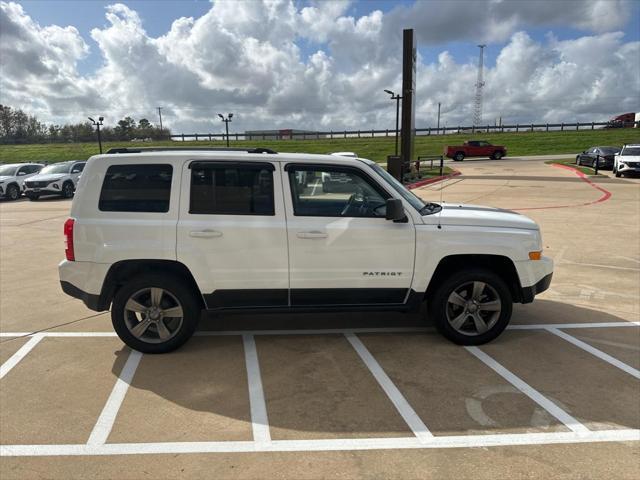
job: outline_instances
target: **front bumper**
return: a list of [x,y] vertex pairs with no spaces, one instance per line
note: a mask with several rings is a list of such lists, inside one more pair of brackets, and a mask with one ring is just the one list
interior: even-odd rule
[[36,194],[37,195],[61,195],[62,193],[61,189],[57,189],[53,188],[52,184],[48,185],[48,186],[40,188],[30,187],[26,187],[23,193],[27,196]]
[[619,172],[623,172],[627,173],[632,172],[636,173],[640,173],[640,162],[634,162],[631,164],[623,163],[619,163],[617,168]]
[[548,289],[552,279],[554,264],[552,259],[543,255],[540,260],[531,260],[514,262],[520,282],[520,298],[516,299],[522,303],[531,303],[536,295]]

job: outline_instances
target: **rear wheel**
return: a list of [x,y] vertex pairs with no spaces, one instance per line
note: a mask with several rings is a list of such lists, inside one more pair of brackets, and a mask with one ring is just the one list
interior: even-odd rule
[[162,353],[169,352],[181,346],[192,336],[197,326],[201,311],[197,296],[179,279],[171,276],[147,274],[134,278],[119,289],[114,298],[111,312],[113,327],[122,341],[130,347],[144,353]]
[[72,183],[71,182],[67,182],[63,184],[62,191],[62,196],[65,198],[72,198],[74,194],[74,187]]
[[447,338],[455,343],[463,345],[479,345],[490,341],[497,337],[506,327],[510,320],[512,312],[512,298],[510,290],[502,278],[489,270],[483,269],[471,269],[454,273],[443,282],[439,286],[428,301],[429,305],[429,314],[439,331]]
[[463,161],[465,157],[464,153],[462,152],[457,152],[453,157],[454,161]]
[[14,184],[7,186],[6,196],[11,200],[17,200],[20,196],[20,191],[18,186]]

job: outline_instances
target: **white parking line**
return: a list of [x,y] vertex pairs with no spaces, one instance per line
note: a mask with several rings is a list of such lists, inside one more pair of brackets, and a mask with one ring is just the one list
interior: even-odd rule
[[352,333],[348,333],[344,335],[351,344],[389,398],[416,437],[422,442],[429,441],[433,436],[429,430],[379,364],[358,337]]
[[[357,333],[407,333],[436,332],[434,327],[428,326],[426,327],[378,327],[319,329],[259,330],[219,331],[198,331],[193,335],[200,336],[231,336],[252,335],[256,336],[269,335],[312,335]],[[562,324],[533,324],[509,325],[506,330],[535,330],[546,329],[550,327],[562,329],[635,327],[640,326],[640,321],[622,321],[617,322],[572,323]],[[0,332],[0,337],[20,337],[40,335],[47,337],[113,337],[117,336],[115,332],[69,332],[45,331],[36,333],[22,332]]]
[[640,371],[600,350],[556,328],[548,327],[546,330],[595,356],[608,363],[616,367],[638,379],[640,379]]
[[140,352],[132,350],[100,415],[90,435],[87,445],[101,445],[105,443],[114,425],[117,415],[136,370],[142,357]]
[[615,430],[591,431],[583,434],[572,432],[557,432],[510,434],[436,436],[423,441],[415,437],[395,438],[341,439],[295,440],[279,440],[264,444],[248,441],[178,442],[106,444],[100,445],[71,444],[55,445],[0,445],[0,457],[35,456],[127,455],[150,454],[207,453],[293,452],[363,450],[412,449],[441,448],[462,448],[528,445],[566,444],[602,442],[640,441],[640,429],[617,429]]
[[507,369],[491,357],[477,347],[463,347],[496,372],[552,415],[566,426],[573,432],[583,434],[591,431],[571,415],[563,410],[539,392]]
[[265,399],[255,341],[253,335],[247,334],[242,335],[244,346],[248,385],[252,425],[253,437],[257,445],[268,445],[271,441],[270,432]]
[[42,334],[35,334],[17,351],[5,362],[0,366],[0,379],[10,372],[12,368],[16,366],[44,337]]

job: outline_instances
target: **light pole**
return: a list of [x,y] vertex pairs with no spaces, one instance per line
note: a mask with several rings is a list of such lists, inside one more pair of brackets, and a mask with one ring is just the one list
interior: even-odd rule
[[232,121],[233,113],[229,113],[226,119],[222,114],[218,114],[218,115],[225,124],[226,134],[226,144],[228,148],[229,146],[229,130],[228,123]]
[[398,150],[399,128],[399,117],[400,99],[402,98],[398,93],[397,95],[392,91],[384,89],[384,92],[390,94],[392,100],[396,100],[396,126],[395,131],[396,129],[395,140],[395,155],[398,156]]
[[439,101],[438,106],[437,124],[437,133],[439,136],[440,118],[441,104]]
[[99,153],[102,154],[101,136],[100,131],[100,126],[104,124],[103,123],[104,117],[100,116],[99,118],[98,116],[98,121],[95,121],[93,118],[89,117],[88,118],[97,129],[97,134],[99,146]]

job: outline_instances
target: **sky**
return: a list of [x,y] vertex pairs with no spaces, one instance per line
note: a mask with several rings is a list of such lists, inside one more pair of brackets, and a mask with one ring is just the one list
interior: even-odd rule
[[401,90],[402,29],[414,27],[418,42],[416,126],[435,126],[438,103],[442,105],[441,124],[452,126],[472,124],[479,43],[486,44],[483,122],[492,124],[502,117],[502,123],[603,121],[617,114],[640,110],[640,2],[633,0],[410,0],[395,1],[231,0],[141,0],[116,2],[97,0],[27,0],[20,2],[0,2],[0,103],[34,114],[47,123],[78,123],[90,116],[104,115],[106,124],[113,125],[125,115],[158,123],[156,106],[163,106],[163,123],[175,133],[220,132],[224,126],[216,114],[234,112],[231,130],[290,128],[326,130],[394,128],[395,107],[383,89]]

